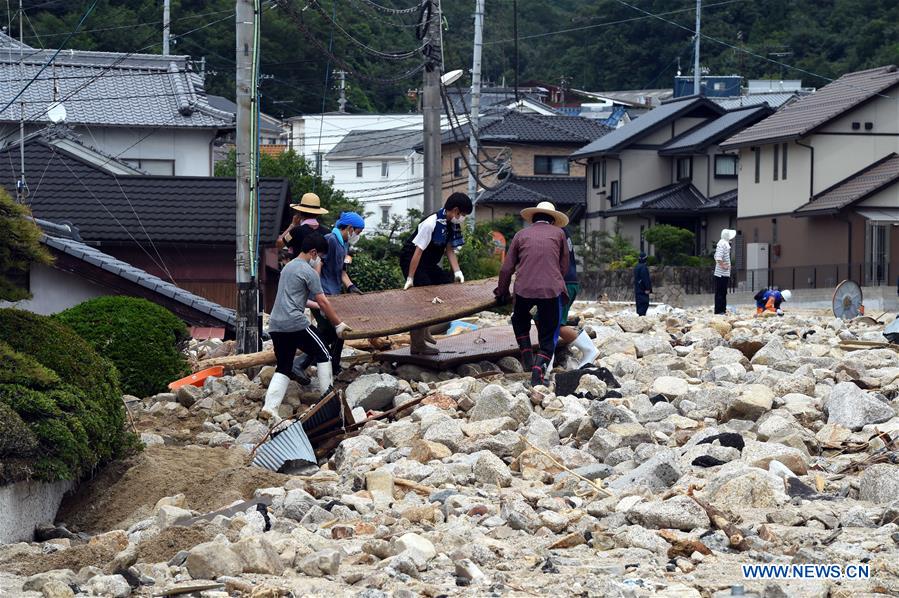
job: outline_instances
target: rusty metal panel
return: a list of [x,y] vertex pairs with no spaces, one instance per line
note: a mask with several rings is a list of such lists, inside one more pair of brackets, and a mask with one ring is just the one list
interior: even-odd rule
[[493,291],[497,285],[497,278],[492,278],[478,281],[423,287],[413,287],[408,290],[391,290],[361,295],[349,294],[331,297],[329,301],[342,321],[348,324],[353,330],[346,335],[349,340],[391,335],[452,320],[474,314],[496,305]]
[[[376,358],[382,361],[404,364],[411,364],[437,370],[449,369],[467,363],[497,359],[511,355],[518,356],[518,348],[512,327],[507,325],[491,327],[439,339],[436,344],[441,352],[437,355],[412,355],[408,347],[376,354]],[[531,332],[532,344],[537,345],[536,330],[533,326]]]

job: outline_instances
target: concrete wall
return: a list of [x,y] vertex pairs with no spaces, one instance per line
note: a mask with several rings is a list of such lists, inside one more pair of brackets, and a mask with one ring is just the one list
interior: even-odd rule
[[83,143],[124,160],[154,159],[155,160],[175,160],[175,176],[212,176],[212,144],[217,131],[211,130],[159,129],[154,131],[150,129],[115,127],[86,127],[76,126],[75,130],[80,135]]
[[18,542],[32,542],[35,527],[41,523],[54,522],[59,506],[65,493],[72,488],[74,483],[67,481],[53,483],[31,482],[22,482],[0,487],[0,545]]
[[[774,158],[774,145],[765,145],[758,148],[760,162],[759,183],[755,183],[755,152],[747,148],[740,149],[738,189],[738,217],[743,218],[791,213],[810,199],[811,151],[807,148],[790,141],[788,145],[788,176],[784,181],[781,170],[782,157],[779,161],[777,182],[773,180]],[[815,164],[816,189],[824,175],[819,172],[821,167]],[[820,159],[819,154],[824,152],[816,147],[815,152],[816,163]]]
[[83,279],[75,274],[55,269],[51,266],[37,265],[32,266],[29,277],[30,290],[33,295],[32,299],[15,302],[0,301],[0,307],[13,307],[44,315],[52,315],[74,306],[82,302],[96,297],[111,294],[108,290]]
[[[421,131],[423,127],[423,114],[326,114],[324,115],[309,115],[288,119],[289,127],[289,146],[298,153],[311,161],[317,151],[325,155],[339,143],[347,133],[353,130],[384,130],[391,129],[396,132],[405,131]],[[441,126],[448,126],[448,120],[444,116],[441,121]]]

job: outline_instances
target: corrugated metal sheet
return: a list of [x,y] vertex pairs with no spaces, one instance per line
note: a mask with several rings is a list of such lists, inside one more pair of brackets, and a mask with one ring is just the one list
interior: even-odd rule
[[892,153],[887,156],[831,187],[816,195],[814,199],[795,210],[796,215],[805,215],[824,212],[836,212],[899,180],[899,155]]
[[721,146],[733,148],[800,137],[808,133],[859,104],[899,84],[899,69],[891,65],[864,71],[849,73],[823,87],[813,94],[803,97],[750,128],[743,131],[728,140]]
[[278,471],[287,461],[300,460],[312,463],[317,463],[313,448],[304,430],[301,422],[297,421],[290,425],[284,430],[277,433],[274,437],[257,448],[252,464],[273,471]]

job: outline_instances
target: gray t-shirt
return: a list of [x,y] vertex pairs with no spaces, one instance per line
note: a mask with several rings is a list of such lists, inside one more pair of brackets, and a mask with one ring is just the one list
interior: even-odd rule
[[306,301],[323,292],[319,276],[307,261],[297,258],[288,263],[281,272],[276,297],[269,321],[269,332],[296,332],[307,328],[311,325],[305,314]]

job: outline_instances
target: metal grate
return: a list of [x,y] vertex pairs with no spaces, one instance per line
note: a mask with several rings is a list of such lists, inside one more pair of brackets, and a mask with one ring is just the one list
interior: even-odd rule
[[[408,347],[380,353],[375,356],[378,360],[402,364],[411,364],[432,369],[441,370],[452,368],[463,364],[486,360],[491,360],[519,353],[512,326],[495,326],[448,337],[438,340],[437,345],[440,351],[439,355],[412,355]],[[531,335],[532,344],[536,345],[536,331],[532,326]]]
[[[412,288],[406,291],[393,290],[361,295],[349,294],[328,298],[340,319],[352,328],[345,338],[352,339],[369,338],[396,334],[474,314],[496,305],[493,291],[497,285],[497,278],[465,283]],[[434,303],[435,298],[439,298],[441,302]]]

